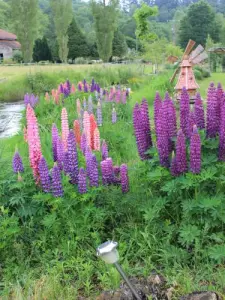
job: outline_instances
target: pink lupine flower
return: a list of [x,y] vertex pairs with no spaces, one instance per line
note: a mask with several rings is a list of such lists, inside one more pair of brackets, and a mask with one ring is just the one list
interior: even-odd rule
[[69,131],[68,116],[66,108],[64,108],[62,109],[61,118],[62,136],[62,141],[64,146],[64,150],[67,151],[67,143],[68,139]]
[[50,99],[48,92],[46,92],[45,95],[45,99],[48,103]]
[[72,84],[71,88],[71,92],[73,95],[76,91],[75,85],[73,84]]
[[77,110],[77,114],[80,115],[81,113],[81,104],[80,99],[77,99],[76,102]]
[[100,134],[98,128],[96,128],[94,132],[94,150],[99,151],[100,151]]
[[91,147],[91,140],[90,125],[90,117],[87,111],[84,112],[83,120],[83,124],[84,132],[86,136],[87,142],[87,146]]

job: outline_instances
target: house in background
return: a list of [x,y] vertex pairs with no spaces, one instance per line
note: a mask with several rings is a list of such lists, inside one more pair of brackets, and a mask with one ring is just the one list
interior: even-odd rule
[[21,49],[21,45],[17,40],[17,36],[4,30],[0,29],[0,60],[7,59],[9,59],[13,57],[13,51],[15,50],[19,50]]

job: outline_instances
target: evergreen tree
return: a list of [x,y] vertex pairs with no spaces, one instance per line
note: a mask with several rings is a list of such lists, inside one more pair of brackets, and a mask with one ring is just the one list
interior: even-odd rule
[[85,36],[84,35],[81,31],[77,24],[75,20],[75,18],[73,18],[71,23],[68,29],[68,50],[69,48],[68,58],[73,60],[78,57],[86,57],[89,55],[89,51]]
[[192,4],[188,9],[187,13],[180,22],[179,40],[181,47],[185,48],[187,44],[189,39],[194,40],[198,44],[205,46],[208,33],[216,43],[219,40],[220,30],[216,21],[215,17],[215,13],[208,3],[204,1],[199,1],[199,2]]
[[51,5],[54,17],[54,21],[56,32],[59,49],[59,56],[62,62],[66,62],[67,61],[68,53],[68,33],[67,35],[69,24],[71,23],[72,17],[72,0],[60,0],[54,1],[56,0],[51,0]]
[[118,30],[116,30],[114,34],[113,44],[112,55],[118,57],[123,57],[127,52],[127,46],[125,38],[123,34]]
[[12,19],[13,29],[17,36],[21,44],[21,48],[23,55],[24,62],[30,62],[32,59],[32,55],[34,43],[38,35],[38,15],[39,9],[38,4],[38,0],[11,0],[11,15]]
[[116,28],[116,22],[118,2],[117,0],[110,0],[108,4],[109,5],[106,5],[106,1],[100,2],[96,2],[93,0],[92,3],[92,10],[94,18],[94,22],[96,35],[96,39],[98,51],[100,57],[104,62],[108,61],[112,54],[112,45],[114,34],[114,32]]
[[33,53],[33,59],[35,62],[44,61],[52,61],[52,57],[50,49],[48,45],[48,43],[46,37],[41,38],[43,39],[37,39],[35,42]]

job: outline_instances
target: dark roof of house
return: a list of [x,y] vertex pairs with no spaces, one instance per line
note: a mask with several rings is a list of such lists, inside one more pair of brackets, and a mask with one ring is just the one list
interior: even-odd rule
[[0,46],[2,45],[7,46],[13,49],[19,49],[21,48],[21,44],[17,41],[13,40],[15,41],[9,40],[0,40]]
[[17,36],[15,34],[7,32],[7,31],[0,29],[0,40],[6,40],[13,41],[17,40]]

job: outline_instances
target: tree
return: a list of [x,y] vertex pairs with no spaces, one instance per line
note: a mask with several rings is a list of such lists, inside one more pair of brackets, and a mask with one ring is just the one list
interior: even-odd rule
[[114,34],[116,27],[116,22],[118,2],[117,0],[110,0],[108,4],[109,5],[106,5],[106,1],[100,2],[96,2],[93,0],[92,3],[92,9],[94,20],[94,24],[96,36],[97,47],[100,58],[105,62],[107,62],[111,56],[112,54],[112,45]]
[[68,50],[69,48],[68,58],[73,60],[78,57],[86,57],[89,55],[89,51],[88,47],[84,34],[82,33],[75,20],[75,18],[73,18],[71,23],[68,29]]
[[52,57],[50,49],[48,45],[48,43],[46,37],[41,38],[43,39],[37,39],[35,42],[33,53],[33,59],[35,62],[44,61],[52,61]]
[[112,53],[112,55],[118,57],[122,57],[126,54],[128,49],[127,46],[125,38],[123,34],[118,30],[116,30],[114,34]]
[[66,62],[67,61],[68,53],[68,29],[70,22],[71,24],[72,16],[72,0],[60,0],[54,1],[56,0],[51,0],[51,5],[54,17],[54,21],[56,32],[59,49],[59,56],[62,62]]
[[5,29],[6,30],[10,28],[10,20],[9,18],[10,8],[9,4],[2,0],[0,0],[0,27],[1,29]]
[[184,49],[189,39],[193,39],[196,43],[205,46],[208,33],[216,43],[219,39],[219,28],[215,18],[215,13],[208,3],[204,1],[200,1],[189,6],[187,13],[180,22],[179,41],[180,44]]
[[24,62],[30,62],[32,59],[32,55],[34,42],[37,37],[38,33],[38,18],[37,18],[39,10],[38,5],[38,0],[11,0],[11,14],[14,32],[16,33],[19,40],[21,44],[21,48],[23,55]]

